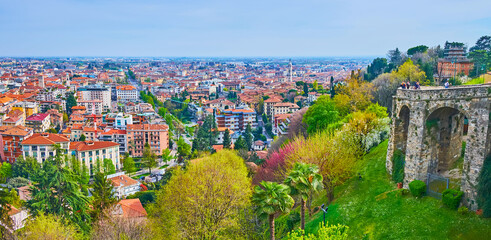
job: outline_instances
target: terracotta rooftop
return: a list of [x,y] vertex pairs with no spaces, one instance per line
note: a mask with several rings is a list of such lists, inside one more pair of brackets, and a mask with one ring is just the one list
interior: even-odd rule
[[115,187],[124,186],[130,186],[140,184],[139,182],[123,174],[123,175],[116,176],[108,179],[109,180],[110,180]]
[[51,145],[59,143],[67,142],[71,142],[70,141],[66,136],[60,134],[48,133],[35,133],[30,137],[22,141],[22,145]]
[[143,207],[139,199],[137,198],[135,199],[124,199],[117,203],[117,205],[121,207],[123,214],[121,217],[128,218],[135,218],[144,217],[148,216],[146,211]]
[[49,114],[39,113],[38,114],[34,114],[30,116],[27,119],[26,117],[26,121],[42,121],[46,118],[49,117]]

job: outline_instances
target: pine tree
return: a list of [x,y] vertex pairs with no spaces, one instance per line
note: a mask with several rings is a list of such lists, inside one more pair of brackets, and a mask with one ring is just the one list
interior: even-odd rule
[[113,188],[114,188],[110,180],[108,180],[105,174],[99,172],[94,175],[94,182],[92,185],[93,190],[91,192],[93,199],[92,203],[93,209],[91,213],[93,220],[100,220],[103,216],[105,210],[113,206],[117,200],[114,194]]
[[225,131],[224,136],[223,143],[223,147],[229,149],[231,148],[231,139],[228,127]]
[[247,149],[248,150],[250,150],[251,149],[253,140],[252,129],[250,125],[251,124],[248,124],[245,131],[245,136],[244,138],[246,143]]

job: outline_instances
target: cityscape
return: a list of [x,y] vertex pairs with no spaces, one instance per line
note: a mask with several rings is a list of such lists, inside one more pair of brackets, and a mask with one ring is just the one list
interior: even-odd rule
[[[378,16],[361,13],[359,7],[387,9],[383,3],[362,3],[357,7],[338,3],[284,4],[263,3],[266,9],[250,11],[251,20],[245,13],[252,4],[211,1],[207,4],[192,1],[180,3],[128,2],[107,2],[54,1],[52,9],[38,2],[0,3],[3,21],[18,13],[19,8],[30,5],[17,21],[0,23],[0,31],[7,33],[0,44],[0,239],[416,239],[488,239],[491,234],[491,40],[488,10],[475,9],[473,21],[451,20],[462,32],[459,36],[438,21],[414,31],[412,24],[399,40],[374,29],[371,35],[361,30],[367,21],[379,20]],[[333,19],[301,13],[276,23],[277,17],[297,10],[324,11],[338,17]],[[459,12],[459,6],[470,16],[472,4],[491,5],[479,1],[465,5],[446,6],[448,12]],[[395,19],[379,24],[386,28],[410,18],[387,13]],[[331,9],[357,12],[360,16],[343,17]],[[64,11],[58,18],[51,12],[72,9],[76,15],[69,16]],[[25,37],[40,31],[39,41],[26,41]],[[107,9],[119,10],[126,18],[112,12],[96,15]],[[315,31],[324,31],[326,25],[334,35],[325,36]],[[77,30],[78,40],[62,34]],[[93,8],[84,20],[76,14]],[[414,26],[434,17],[420,16]],[[360,43],[356,47],[351,38],[359,33]],[[311,34],[313,40],[298,36],[306,32]],[[435,28],[438,34],[429,33],[428,28]],[[35,8],[42,9],[47,15],[41,15]],[[6,37],[15,34],[23,38]]]

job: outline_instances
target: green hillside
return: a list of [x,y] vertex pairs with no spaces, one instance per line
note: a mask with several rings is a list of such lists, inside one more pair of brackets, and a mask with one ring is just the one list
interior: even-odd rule
[[[488,239],[491,235],[491,219],[485,219],[478,217],[475,213],[461,214],[454,210],[450,210],[441,205],[441,201],[430,197],[424,197],[418,200],[409,194],[403,195],[400,190],[396,190],[395,184],[390,181],[385,169],[385,160],[387,149],[387,141],[385,141],[365,156],[359,170],[363,179],[354,178],[338,188],[336,194],[336,200],[330,205],[326,219],[331,224],[341,223],[349,226],[351,236],[362,239]],[[323,217],[322,212],[317,212],[306,225],[306,232],[316,232],[319,224]],[[326,198],[321,197],[314,201],[314,206],[319,206]]]

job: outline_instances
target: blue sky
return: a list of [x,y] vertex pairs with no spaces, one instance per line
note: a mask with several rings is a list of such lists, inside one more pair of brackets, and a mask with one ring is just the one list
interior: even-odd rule
[[472,46],[481,35],[491,35],[491,0],[414,0],[410,1],[390,0],[379,1],[359,0],[303,0],[289,1],[263,0],[259,1],[217,0],[206,1],[186,0],[67,0],[63,1],[49,0],[0,0],[0,56],[216,56],[384,56],[388,50],[397,47],[404,50],[410,47],[422,44],[430,46],[442,44],[447,40],[463,42]]

